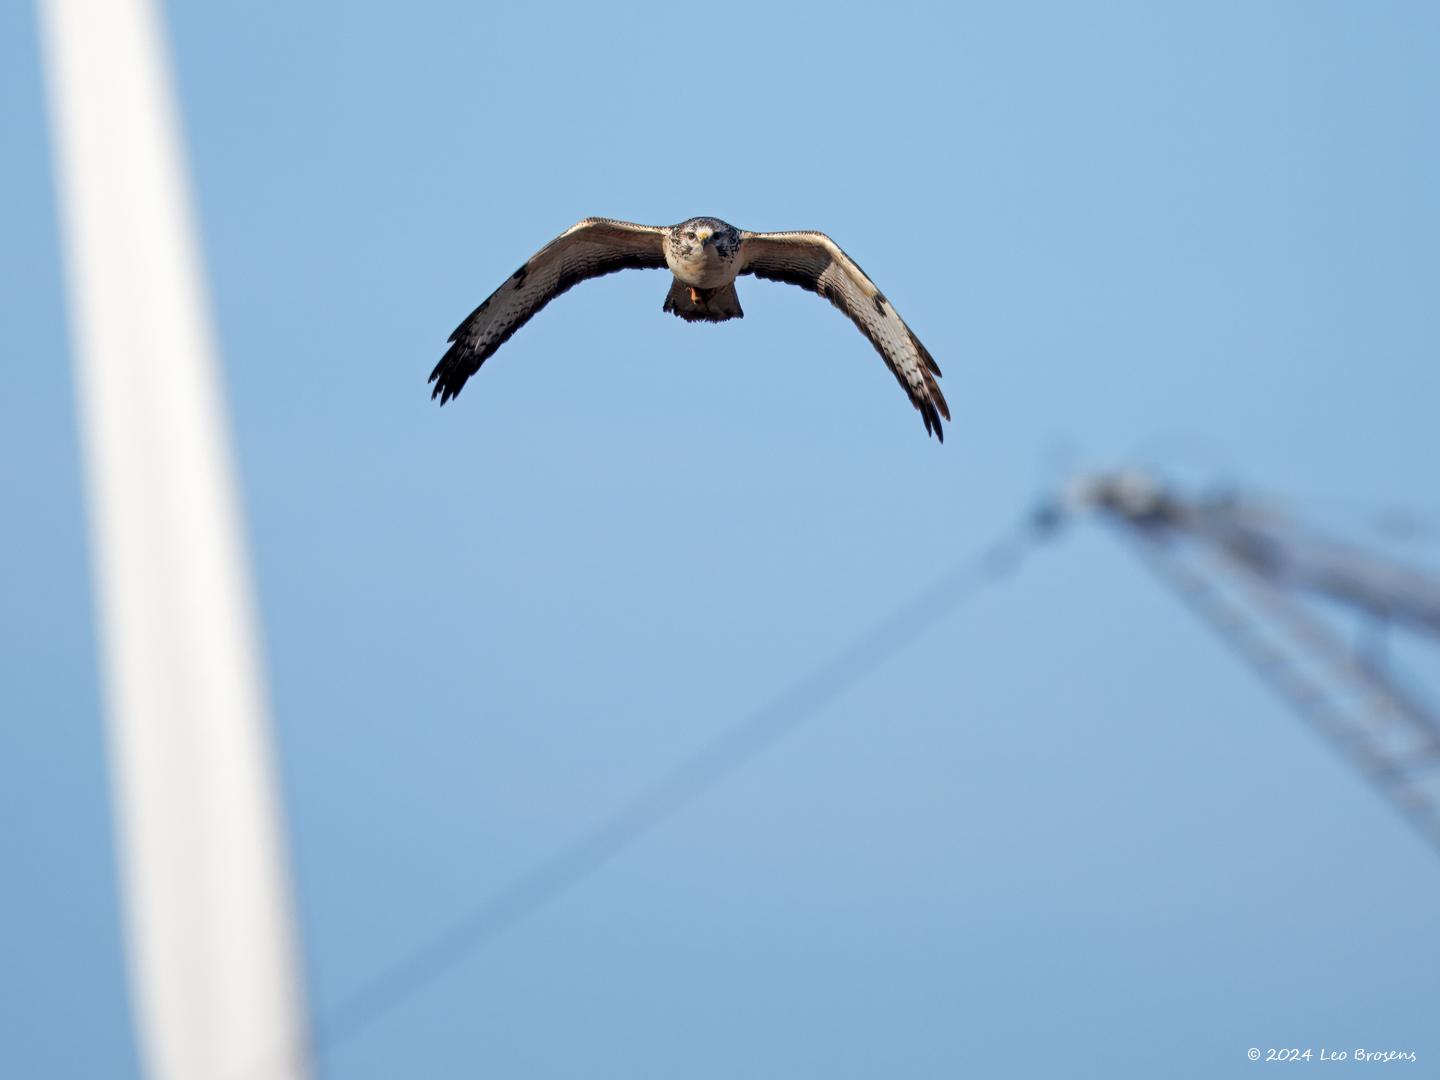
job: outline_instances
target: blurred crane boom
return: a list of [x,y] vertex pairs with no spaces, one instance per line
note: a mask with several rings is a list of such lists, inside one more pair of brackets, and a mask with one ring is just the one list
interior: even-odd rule
[[1440,582],[1423,572],[1306,531],[1264,504],[1227,496],[1186,498],[1145,473],[1120,472],[1084,478],[1071,485],[1059,504],[1056,521],[1068,513],[1091,511],[1116,528],[1152,570],[1293,708],[1333,744],[1438,850],[1440,846],[1440,714],[1385,664],[1351,645],[1303,601],[1316,597],[1366,617],[1440,638]]

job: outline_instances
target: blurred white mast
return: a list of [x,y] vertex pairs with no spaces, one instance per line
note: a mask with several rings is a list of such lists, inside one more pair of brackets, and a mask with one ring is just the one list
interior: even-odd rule
[[256,628],[229,438],[162,28],[150,0],[40,0],[61,215],[66,243],[79,414],[84,447],[116,823],[134,1007],[146,1072],[162,1080],[202,1080],[240,1074],[301,1078],[308,1074],[306,1021]]

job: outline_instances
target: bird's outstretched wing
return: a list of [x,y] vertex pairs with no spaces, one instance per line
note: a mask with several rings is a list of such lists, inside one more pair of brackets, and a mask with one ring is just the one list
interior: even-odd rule
[[943,441],[942,418],[951,419],[947,403],[935,379],[942,371],[883,294],[853,260],[825,234],[817,232],[742,232],[740,273],[793,284],[824,297],[846,314],[873,344],[921,414],[926,430]]
[[451,346],[429,377],[434,386],[431,398],[438,397],[442,405],[460,392],[468,378],[520,328],[553,299],[581,281],[625,269],[666,267],[663,248],[665,228],[591,217],[580,222],[543,247],[462,322],[450,337]]

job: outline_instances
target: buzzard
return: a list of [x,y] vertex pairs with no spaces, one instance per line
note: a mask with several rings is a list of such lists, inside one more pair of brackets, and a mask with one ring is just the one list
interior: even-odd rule
[[450,335],[451,345],[429,377],[443,406],[502,344],[551,300],[583,280],[631,268],[669,269],[674,277],[662,309],[687,321],[720,322],[744,316],[735,288],[736,277],[745,274],[799,286],[826,299],[847,315],[876,348],[922,417],[926,430],[943,441],[942,420],[951,416],[936,380],[941,370],[892,305],[854,261],[825,234],[818,232],[748,232],[711,217],[696,217],[671,227],[650,226],[601,218],[587,218],[558,236],[520,267]]

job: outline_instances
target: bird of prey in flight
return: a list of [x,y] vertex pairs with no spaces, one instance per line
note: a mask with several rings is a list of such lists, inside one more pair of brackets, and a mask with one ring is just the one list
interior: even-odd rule
[[626,269],[669,269],[674,277],[662,309],[688,321],[722,322],[743,316],[734,283],[743,273],[799,286],[826,299],[847,315],[876,348],[922,417],[926,430],[944,441],[941,420],[951,416],[936,380],[941,370],[892,305],[854,261],[825,234],[817,232],[748,232],[711,217],[696,217],[669,228],[590,217],[573,226],[536,253],[470,315],[450,337],[451,346],[430,375],[434,396],[444,405],[500,346],[551,300],[581,281]]

